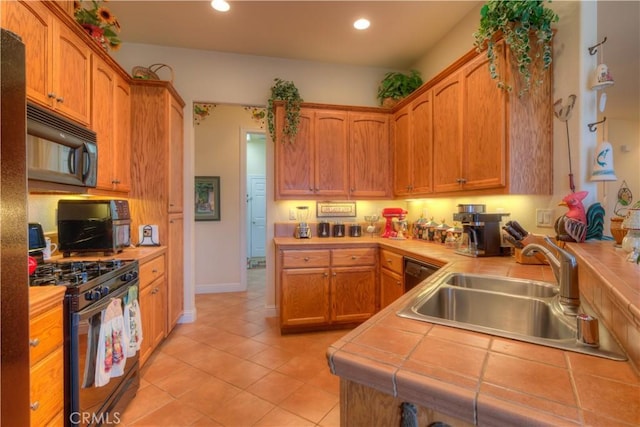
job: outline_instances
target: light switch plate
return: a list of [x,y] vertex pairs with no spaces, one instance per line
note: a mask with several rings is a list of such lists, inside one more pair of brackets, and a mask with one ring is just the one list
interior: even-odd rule
[[536,226],[542,228],[553,228],[554,220],[554,209],[536,209]]

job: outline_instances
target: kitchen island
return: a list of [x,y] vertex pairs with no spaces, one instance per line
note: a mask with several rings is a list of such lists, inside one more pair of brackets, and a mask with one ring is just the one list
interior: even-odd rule
[[[409,402],[417,406],[420,421],[444,421],[454,425],[640,425],[640,377],[634,365],[638,366],[640,317],[638,313],[640,289],[640,266],[624,261],[624,253],[613,248],[613,242],[590,242],[582,244],[569,244],[568,248],[578,258],[581,293],[601,315],[600,319],[618,336],[630,360],[621,362],[399,317],[395,313],[410,302],[421,287],[413,289],[328,348],[327,355],[331,371],[341,378],[341,416],[343,425],[400,425],[400,403]],[[376,244],[425,261],[439,261],[444,266],[438,274],[455,271],[535,279],[556,283],[549,265],[519,265],[510,257],[471,258],[458,255],[441,245],[413,240],[394,240],[366,237],[355,239],[309,239],[275,238],[278,247]]]

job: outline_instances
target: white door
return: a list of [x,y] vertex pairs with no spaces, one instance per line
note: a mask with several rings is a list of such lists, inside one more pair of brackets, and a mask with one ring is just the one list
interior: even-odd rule
[[248,178],[247,214],[249,222],[248,227],[248,258],[262,258],[266,256],[266,177],[257,175],[249,175]]

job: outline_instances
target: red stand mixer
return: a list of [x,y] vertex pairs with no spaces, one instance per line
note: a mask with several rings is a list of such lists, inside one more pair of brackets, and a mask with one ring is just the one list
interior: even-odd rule
[[383,234],[380,236],[384,238],[397,237],[397,232],[393,228],[393,218],[398,218],[398,220],[403,220],[408,212],[401,208],[384,208],[382,211],[382,215],[386,220],[385,228]]

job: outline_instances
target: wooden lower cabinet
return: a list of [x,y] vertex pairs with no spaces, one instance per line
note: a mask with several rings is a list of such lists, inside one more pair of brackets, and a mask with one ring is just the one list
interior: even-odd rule
[[[384,393],[369,387],[351,381],[340,379],[340,426],[389,426],[414,425],[401,423],[401,411],[403,400]],[[415,405],[417,410],[417,426],[431,426],[431,425],[464,427],[475,425],[455,417],[421,406]]]
[[403,264],[404,260],[402,255],[385,249],[381,249],[379,258],[380,270],[380,309],[384,308],[401,296],[404,292],[404,268]]
[[30,426],[62,426],[64,405],[64,360],[63,337],[64,324],[63,317],[63,305],[64,287],[43,287],[30,289],[30,330],[29,334],[30,356]]
[[166,335],[166,296],[165,255],[164,253],[140,265],[140,281],[139,302],[140,306],[143,337],[140,350],[140,364],[142,367],[156,347],[163,341]]
[[376,312],[378,306],[376,248],[375,248],[280,250],[280,325],[282,331],[309,329],[316,329],[364,322]]

